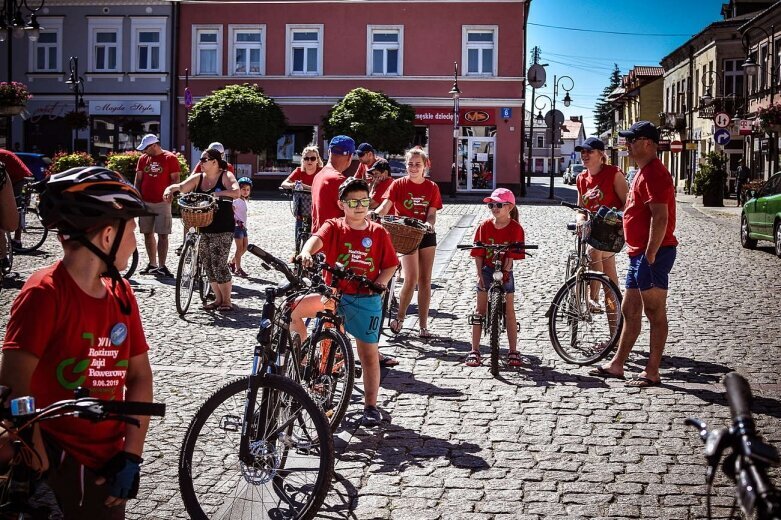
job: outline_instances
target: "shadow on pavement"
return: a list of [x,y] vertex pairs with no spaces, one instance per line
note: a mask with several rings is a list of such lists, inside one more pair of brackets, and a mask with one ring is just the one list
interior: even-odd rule
[[386,389],[398,391],[399,393],[412,394],[446,396],[454,397],[463,395],[463,392],[454,388],[445,388],[422,381],[416,380],[412,373],[404,371],[395,366],[392,370],[388,370],[383,376],[381,383],[381,387]]
[[358,497],[357,490],[350,481],[339,473],[335,471],[333,476],[331,489],[328,494],[327,500],[320,509],[317,514],[317,518],[328,519],[339,519],[356,518],[352,512],[355,508]]

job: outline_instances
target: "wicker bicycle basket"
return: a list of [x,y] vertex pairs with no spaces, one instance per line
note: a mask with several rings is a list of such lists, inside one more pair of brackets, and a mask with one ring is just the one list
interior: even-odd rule
[[181,216],[185,229],[206,227],[212,223],[216,209],[216,200],[212,195],[203,193],[185,193],[178,200]]
[[401,222],[388,220],[383,219],[382,224],[389,233],[395,250],[399,254],[406,255],[416,250],[426,232],[425,230],[405,224]]

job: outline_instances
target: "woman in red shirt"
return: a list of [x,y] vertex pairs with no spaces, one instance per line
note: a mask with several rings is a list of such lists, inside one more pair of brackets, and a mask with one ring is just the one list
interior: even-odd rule
[[[586,169],[577,177],[576,181],[578,192],[578,204],[595,213],[600,206],[622,210],[626,202],[628,187],[624,174],[618,167],[606,164],[607,160],[604,150],[604,142],[591,136],[581,145],[575,147],[575,151],[580,152],[582,161]],[[615,262],[615,253],[602,251],[589,246],[587,250],[591,262],[590,269],[603,272],[618,286],[618,279]]]
[[389,325],[394,334],[400,331],[416,285],[418,289],[419,334],[422,339],[431,337],[427,324],[431,293],[431,280],[436,247],[436,235],[434,231],[437,210],[442,208],[442,201],[439,189],[436,183],[423,177],[430,159],[422,148],[416,147],[406,152],[405,161],[408,175],[393,181],[383,197],[384,201],[375,211],[380,215],[385,215],[392,211],[395,215],[415,218],[424,222],[428,229],[428,233],[423,238],[417,250],[400,258],[404,275],[404,281],[401,289],[398,315]]
[[311,191],[311,187],[316,174],[323,168],[323,162],[317,147],[311,145],[304,148],[301,155],[301,166],[296,168],[281,184],[281,188],[294,189],[297,181],[301,182],[303,191]]

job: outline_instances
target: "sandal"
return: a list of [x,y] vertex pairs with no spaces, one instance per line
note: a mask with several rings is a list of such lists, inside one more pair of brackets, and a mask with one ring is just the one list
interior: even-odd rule
[[379,364],[381,368],[388,368],[396,366],[399,364],[399,361],[393,357],[381,355],[382,356],[380,359]]
[[236,265],[234,262],[230,262],[228,265],[231,273],[236,273]]
[[399,318],[397,314],[397,317],[391,320],[389,324],[389,328],[393,334],[399,334],[403,327],[403,318]]
[[508,353],[507,358],[507,364],[511,367],[518,367],[522,366],[522,361],[520,355],[518,351],[513,351]]
[[433,336],[430,332],[428,328],[421,328],[419,334],[419,338],[426,339],[432,338]]
[[249,275],[241,268],[237,268],[235,272],[236,275],[243,278],[248,278]]
[[209,311],[218,309],[222,304],[220,303],[219,303],[214,302],[203,305],[203,310],[205,310]]
[[231,312],[237,310],[238,307],[234,304],[224,305],[221,304],[217,309],[220,312]]
[[479,351],[470,351],[465,360],[466,366],[473,367],[477,367],[481,365],[481,356]]

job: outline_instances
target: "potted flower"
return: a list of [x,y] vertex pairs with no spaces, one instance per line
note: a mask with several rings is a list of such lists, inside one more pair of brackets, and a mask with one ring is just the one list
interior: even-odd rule
[[781,130],[781,104],[771,104],[769,107],[761,108],[757,111],[757,115],[762,129],[768,131],[777,131]]
[[11,116],[18,115],[24,108],[27,104],[28,100],[33,97],[30,93],[25,85],[20,82],[0,82],[0,115],[7,116]]
[[86,128],[89,126],[89,121],[88,117],[86,113],[82,111],[72,111],[64,114],[64,120],[67,125],[72,128],[78,130]]
[[703,198],[703,206],[710,207],[719,207],[723,206],[724,187],[724,182],[726,178],[727,162],[727,156],[718,152],[709,152],[702,161],[699,168],[695,173],[693,185],[694,194]]

